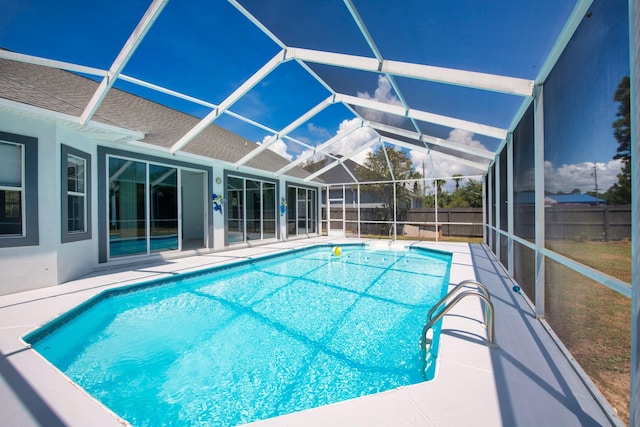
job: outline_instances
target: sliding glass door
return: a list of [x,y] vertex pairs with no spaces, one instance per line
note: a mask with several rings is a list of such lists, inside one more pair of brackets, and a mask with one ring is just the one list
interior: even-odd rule
[[110,193],[109,208],[109,252],[111,257],[146,253],[146,184],[146,163],[116,158],[109,158],[109,189]]
[[164,166],[149,164],[150,209],[149,216],[150,229],[149,232],[150,237],[149,248],[151,252],[157,251],[174,250],[178,250],[178,213],[177,190],[177,169]]
[[277,224],[276,217],[276,191],[275,184],[266,182],[262,182],[262,239],[275,238],[276,236],[276,228]]
[[229,243],[241,242],[245,240],[244,213],[244,196],[245,192],[244,187],[244,180],[239,178],[229,177],[227,183],[227,195],[226,197],[229,202],[228,204],[227,237]]
[[287,189],[287,203],[288,207],[287,214],[287,230],[288,236],[307,235],[317,233],[317,190],[311,188],[299,187],[290,185]]
[[109,257],[115,257],[178,249],[178,212],[177,169],[170,167],[109,156],[108,164],[109,176],[109,207],[108,211],[109,233]]
[[245,190],[246,200],[246,240],[260,240],[262,237],[262,210],[261,187],[261,181],[245,180],[246,192]]
[[237,176],[227,176],[226,197],[229,202],[229,206],[227,214],[227,243],[232,243],[273,238],[277,236],[276,231],[277,225],[276,208],[277,204],[276,183]]

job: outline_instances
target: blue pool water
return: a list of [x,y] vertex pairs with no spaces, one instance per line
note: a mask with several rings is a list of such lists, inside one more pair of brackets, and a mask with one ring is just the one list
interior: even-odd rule
[[[420,359],[419,337],[429,309],[446,292],[452,255],[422,250],[398,251],[371,251],[361,246],[344,246],[339,257],[332,256],[331,247],[322,246],[281,256],[178,278],[108,291],[25,338],[41,354],[76,383],[134,426],[179,425],[204,425],[231,426],[345,400],[423,381]],[[432,348],[437,352],[437,337]],[[430,379],[436,366],[431,366]]]

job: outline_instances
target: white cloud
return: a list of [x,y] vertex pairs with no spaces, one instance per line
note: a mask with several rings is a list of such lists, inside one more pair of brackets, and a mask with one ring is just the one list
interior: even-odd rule
[[618,181],[617,176],[620,172],[623,165],[619,159],[613,159],[608,162],[585,162],[573,164],[564,164],[559,167],[554,167],[551,162],[545,161],[544,169],[545,177],[545,190],[552,192],[570,192],[578,188],[583,193],[595,190],[597,178],[598,192],[603,193]]
[[[377,139],[377,134],[370,128],[360,128],[350,133],[349,132],[355,127],[360,126],[360,119],[355,118],[350,120],[343,120],[340,125],[336,135],[346,135],[329,148],[328,151],[333,154],[337,154],[345,156],[348,155],[358,148],[374,139]],[[375,145],[364,150],[352,157],[350,159],[360,164],[363,164],[368,154],[373,151]]]
[[[340,124],[335,136],[344,136],[323,151],[328,154],[347,156],[359,147],[367,143],[378,136],[371,128],[360,128],[361,120],[357,118],[349,120],[343,120]],[[372,152],[371,147],[349,158],[358,163],[362,164],[366,158],[368,152]],[[313,150],[308,149],[300,153],[299,157],[305,157],[312,154]],[[312,160],[318,160],[322,155],[316,155]],[[353,130],[355,128],[359,129]]]
[[470,131],[461,129],[453,129],[450,133],[447,139],[449,141],[456,142],[460,144],[475,148],[484,149],[486,150],[486,148],[482,143],[478,141],[473,139],[474,133]]
[[311,135],[317,136],[324,139],[329,139],[331,135],[329,131],[325,128],[320,126],[317,126],[313,123],[311,122],[307,124],[307,129]]
[[[357,92],[357,97],[364,99],[372,100],[383,103],[398,106],[402,106],[401,102],[393,92],[392,86],[386,76],[379,76],[377,84],[378,84],[373,96],[366,92]],[[383,123],[394,124],[401,122],[402,118],[395,115],[388,114],[381,111],[358,108],[355,109],[361,114],[364,119]]]
[[[416,150],[412,150],[410,156],[412,160],[412,164],[416,171],[423,174],[423,161],[424,163],[424,170],[426,177],[440,178],[443,177],[449,177],[457,175],[469,176],[483,174],[481,170],[460,163],[453,160],[448,160],[435,156],[431,156],[427,153]],[[470,147],[482,149],[487,149],[482,143],[473,139],[474,133],[466,130],[459,129],[455,129],[451,131],[447,140]],[[455,184],[454,180],[449,180],[445,185],[445,190],[450,190],[448,187],[454,188]]]
[[[370,128],[361,128],[361,119],[356,118],[349,120],[342,120],[336,133],[337,136],[343,135],[343,138],[339,140],[325,150],[324,153],[344,156],[348,155],[361,146],[367,143],[372,139],[377,138],[377,134]],[[278,140],[267,148],[291,161],[296,158],[311,156],[307,161],[318,161],[323,157],[323,153],[313,155],[313,149],[307,149],[296,155],[290,154],[286,143],[282,140]],[[349,158],[352,160],[362,164],[366,158],[367,154],[373,150],[369,148]],[[331,136],[325,128],[310,124],[306,126],[312,131],[319,134],[324,133],[327,141]],[[269,135],[264,137],[263,141],[257,144],[265,143],[271,136]]]
[[[352,129],[361,125],[361,121],[358,117],[350,120],[342,120],[335,135],[346,135],[327,149],[326,153],[345,156],[351,153],[357,148],[377,137],[376,132],[369,128],[361,128],[349,133]],[[401,105],[400,101],[395,95],[387,77],[381,75],[378,79],[378,85],[374,92],[373,96],[366,92],[358,92],[357,97],[374,100],[380,102],[393,105]],[[296,156],[287,150],[287,144],[280,140],[270,146],[269,149],[284,157],[290,161],[294,158],[306,157],[312,154],[312,150],[307,149]],[[367,110],[363,116],[365,119],[393,124],[394,120],[398,121],[398,117],[381,112]],[[325,128],[310,122],[306,126],[309,133],[318,137],[323,140],[331,139],[331,133]],[[368,148],[350,158],[361,165],[373,148]],[[321,156],[315,155],[310,160],[315,161],[319,160]],[[263,143],[271,136],[266,136],[262,141]],[[312,144],[308,139],[304,138],[304,142]]]
[[[287,145],[283,140],[279,139],[268,147],[267,148],[283,157],[289,161],[292,161],[293,156],[287,152]],[[268,140],[272,138],[272,134],[264,137],[262,143],[258,143],[260,144],[264,143]]]
[[306,149],[299,154],[296,159],[299,158],[306,158],[305,162],[316,162],[320,160],[325,156],[321,153],[314,154],[314,150],[312,149]]
[[400,101],[392,92],[392,87],[387,77],[382,75],[378,76],[378,85],[372,97],[368,92],[357,92],[357,97],[365,99],[371,99],[376,101],[390,104],[395,105],[401,105]]

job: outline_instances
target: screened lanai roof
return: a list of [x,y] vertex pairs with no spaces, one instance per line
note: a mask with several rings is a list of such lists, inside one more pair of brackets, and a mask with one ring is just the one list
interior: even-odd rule
[[[543,80],[574,27],[588,11],[590,1],[516,0],[505,2],[449,1],[445,2],[353,0],[130,1],[118,0],[107,2],[25,0],[21,2],[1,0],[0,43],[0,59],[64,69],[98,81],[78,110],[68,114],[81,126],[92,123],[109,107],[110,92],[115,88],[157,102],[192,117],[185,129],[173,129],[163,148],[172,153],[192,152],[194,144],[208,144],[201,136],[219,126],[257,144],[223,158],[215,156],[224,147],[211,148],[207,153],[237,168],[253,165],[269,150],[285,158],[281,166],[265,168],[278,175],[289,174],[297,167],[312,162],[327,165],[303,179],[313,180],[350,161],[362,163],[367,152],[383,147],[407,152],[415,168],[429,177],[470,176],[483,174],[533,96],[535,83]],[[357,180],[348,170],[345,176]]]

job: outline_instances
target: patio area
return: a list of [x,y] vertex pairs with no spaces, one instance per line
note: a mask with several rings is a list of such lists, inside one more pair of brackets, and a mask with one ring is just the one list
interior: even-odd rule
[[587,426],[622,425],[615,415],[615,410],[608,405],[589,381],[580,376],[535,313],[526,297],[513,291],[513,283],[487,246],[481,244],[396,241],[318,237],[198,254],[177,258],[158,259],[143,264],[114,266],[64,284],[0,297],[0,410],[4,424],[26,426],[80,426],[89,423],[95,426],[118,426],[126,423],[76,386],[21,341],[20,337],[100,292],[109,288],[284,251],[318,243],[335,244],[361,242],[380,247],[415,245],[453,252],[451,284],[467,279],[477,279],[489,288],[495,309],[496,348],[486,345],[486,330],[482,324],[482,307],[477,299],[465,299],[444,317],[436,378],[432,381],[348,401],[257,422],[261,426],[303,425],[310,426],[338,425],[351,426],[538,426],[542,425]]

